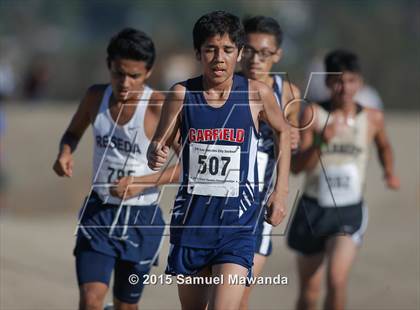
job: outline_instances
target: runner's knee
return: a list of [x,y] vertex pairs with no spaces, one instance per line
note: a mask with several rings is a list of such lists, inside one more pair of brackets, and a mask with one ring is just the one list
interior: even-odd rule
[[319,297],[321,289],[321,283],[318,282],[320,281],[308,281],[308,282],[303,285],[302,285],[300,293],[301,297],[309,303],[313,303],[317,301]]
[[80,306],[80,310],[101,310],[104,297],[105,297],[102,291],[93,289],[91,288],[82,288],[81,291]]
[[328,273],[327,281],[328,289],[331,290],[340,290],[345,289],[347,282],[347,275],[340,273],[336,271],[332,271]]
[[114,309],[117,310],[137,310],[138,308],[137,303],[135,304],[131,304],[122,302],[115,298],[114,299]]

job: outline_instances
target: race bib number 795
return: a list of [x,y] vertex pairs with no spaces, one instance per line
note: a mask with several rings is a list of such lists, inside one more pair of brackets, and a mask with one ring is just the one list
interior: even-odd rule
[[105,160],[102,164],[98,175],[95,181],[96,184],[112,184],[116,180],[122,178],[126,176],[131,176],[135,175],[136,169],[136,163],[127,163],[125,164],[117,161],[113,162],[114,161]]
[[197,143],[190,143],[190,149],[189,166],[188,189],[189,194],[210,196],[227,197],[237,197],[239,194],[240,164],[241,146],[223,145],[216,145]]

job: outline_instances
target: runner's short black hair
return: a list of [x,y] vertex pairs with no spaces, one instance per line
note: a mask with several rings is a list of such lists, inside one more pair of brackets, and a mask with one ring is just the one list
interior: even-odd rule
[[248,17],[243,20],[244,29],[246,34],[253,33],[260,33],[272,35],[275,37],[276,41],[277,49],[281,46],[283,39],[283,32],[278,22],[274,18],[265,16],[254,16],[252,17]]
[[194,50],[199,51],[202,45],[207,39],[216,35],[221,35],[228,34],[230,38],[239,49],[243,47],[245,40],[245,34],[240,19],[236,16],[232,14],[228,13],[224,11],[215,11],[204,15],[199,18],[195,24],[193,30],[193,38]]
[[324,60],[325,68],[327,72],[341,72],[348,71],[356,73],[361,73],[361,68],[358,56],[354,53],[347,50],[343,50],[334,50],[327,54]]
[[109,68],[112,61],[118,58],[128,59],[140,61],[145,61],[147,70],[151,69],[154,63],[155,59],[155,49],[154,44],[150,37],[143,32],[136,29],[130,28],[125,28],[112,37],[107,48],[107,63]]

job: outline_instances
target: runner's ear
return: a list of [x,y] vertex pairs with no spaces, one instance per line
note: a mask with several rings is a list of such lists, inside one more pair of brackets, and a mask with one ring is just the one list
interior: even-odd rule
[[145,79],[146,81],[151,75],[153,70],[151,67],[151,69],[147,71]]
[[278,48],[276,52],[273,56],[273,62],[275,63],[279,62],[282,57],[283,53],[283,50],[280,48]]
[[195,52],[196,59],[199,61],[201,61],[201,56],[200,51],[196,49]]
[[242,47],[239,51],[237,59],[237,62],[240,62],[242,58],[242,53],[243,49]]

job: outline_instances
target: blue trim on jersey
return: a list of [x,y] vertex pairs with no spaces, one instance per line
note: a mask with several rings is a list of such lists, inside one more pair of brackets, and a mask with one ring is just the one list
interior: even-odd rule
[[280,76],[274,75],[273,77],[274,81],[273,86],[273,90],[275,94],[277,100],[282,110],[284,109],[282,101],[282,85],[280,89],[280,87],[278,82],[282,83],[283,80],[282,79]]

